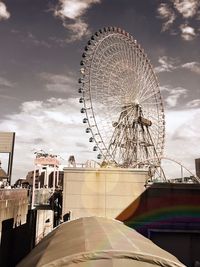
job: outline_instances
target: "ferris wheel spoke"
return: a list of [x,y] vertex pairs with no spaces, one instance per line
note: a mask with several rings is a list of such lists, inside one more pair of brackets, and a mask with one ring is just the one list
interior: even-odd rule
[[155,98],[158,94],[160,92],[156,91],[152,91],[154,92],[149,93],[144,96],[140,98],[141,103],[143,103],[143,102],[148,100],[152,98],[152,96],[155,100]]
[[[83,56],[83,63],[84,69],[82,72],[83,76],[82,89],[81,88],[85,111],[89,126],[93,127],[91,132],[95,141],[104,160],[111,161],[120,166],[131,166],[132,162],[137,162],[145,160],[151,156],[155,156],[155,149],[158,155],[162,154],[164,139],[164,112],[158,84],[151,65],[146,55],[137,43],[129,35],[117,28],[110,27],[102,30],[95,34],[89,42]],[[149,142],[149,135],[151,135],[152,141],[155,145],[154,148],[146,146]],[[148,119],[152,123],[148,127]],[[141,115],[144,122],[141,122]],[[145,123],[146,119],[147,125]]]

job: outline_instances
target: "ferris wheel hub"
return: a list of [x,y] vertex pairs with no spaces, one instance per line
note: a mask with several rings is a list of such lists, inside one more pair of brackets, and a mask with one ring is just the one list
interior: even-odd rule
[[139,104],[140,104],[138,99],[135,99],[133,103],[134,103],[135,106],[139,106]]

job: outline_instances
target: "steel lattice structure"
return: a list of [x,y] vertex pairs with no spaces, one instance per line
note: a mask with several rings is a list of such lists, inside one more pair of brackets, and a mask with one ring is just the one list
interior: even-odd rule
[[123,167],[129,167],[137,165],[140,162],[145,162],[149,159],[155,158],[153,164],[158,165],[163,152],[165,131],[164,110],[158,83],[151,64],[143,50],[130,34],[119,28],[113,27],[107,27],[100,30],[93,35],[89,41],[82,56],[81,67],[81,73],[79,93],[82,94],[79,102],[84,104],[81,112],[86,115],[82,122],[89,124],[85,131],[92,134],[88,141],[95,143],[93,150],[98,152],[97,158],[101,158],[104,162]]

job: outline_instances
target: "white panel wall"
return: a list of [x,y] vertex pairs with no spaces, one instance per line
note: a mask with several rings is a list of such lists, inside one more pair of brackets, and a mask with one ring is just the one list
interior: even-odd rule
[[147,171],[141,170],[113,168],[101,168],[97,169],[85,168],[64,168],[63,201],[63,215],[71,211],[72,213],[72,219],[88,216],[104,216],[114,218],[138,197],[145,189],[145,184],[148,177]]

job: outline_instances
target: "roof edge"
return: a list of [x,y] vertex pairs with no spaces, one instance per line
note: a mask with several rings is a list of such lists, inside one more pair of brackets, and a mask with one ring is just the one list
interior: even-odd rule
[[68,265],[74,263],[84,262],[88,261],[104,259],[104,260],[115,259],[128,259],[143,262],[150,263],[158,266],[167,267],[185,267],[185,265],[180,262],[180,263],[167,259],[164,259],[160,257],[149,254],[144,254],[136,252],[113,250],[101,250],[103,251],[98,251],[79,253],[64,257],[48,263],[44,265],[43,266],[43,267],[54,266],[63,266],[63,264]]

